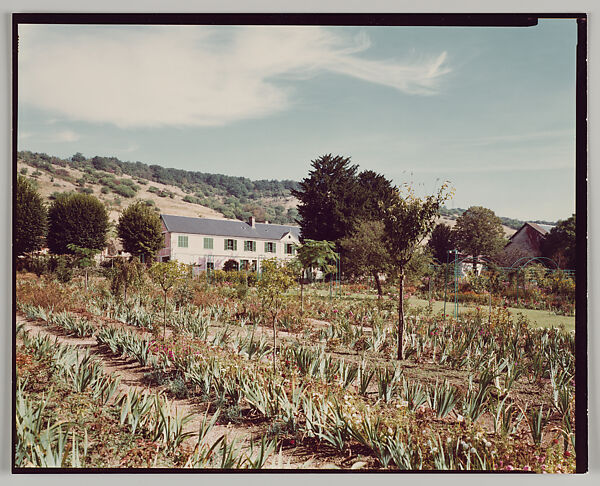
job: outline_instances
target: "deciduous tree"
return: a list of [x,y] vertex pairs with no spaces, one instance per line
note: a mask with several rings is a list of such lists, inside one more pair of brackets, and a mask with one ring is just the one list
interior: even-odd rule
[[26,253],[40,250],[43,246],[45,237],[47,232],[47,210],[41,197],[25,177],[18,175],[17,180],[15,199],[15,212],[13,242],[14,247],[17,257]]
[[74,253],[67,248],[70,243],[82,248],[101,250],[105,248],[109,224],[107,211],[102,202],[92,195],[77,193],[62,193],[54,200],[49,210],[49,228],[47,242],[51,252],[57,254]]
[[125,209],[120,216],[117,228],[118,235],[126,251],[146,262],[150,262],[161,248],[164,246],[164,240],[160,218],[154,210],[143,201],[136,201]]
[[186,266],[174,260],[166,262],[156,262],[149,268],[149,274],[153,282],[160,287],[163,293],[164,300],[163,309],[163,325],[164,323],[163,340],[166,336],[166,325],[167,299],[169,290],[181,280],[187,276],[188,270]]
[[576,216],[574,213],[571,217],[565,220],[558,221],[556,226],[548,233],[542,243],[542,251],[543,255],[556,261],[561,268],[576,269]]
[[357,224],[354,232],[349,236],[340,240],[340,247],[345,257],[344,262],[344,274],[355,277],[372,276],[376,285],[378,296],[380,300],[383,294],[380,279],[380,274],[388,273],[390,256],[388,252],[385,240],[385,234],[383,222],[375,220],[368,221],[362,221]]
[[272,320],[273,332],[273,372],[276,372],[277,319],[285,301],[285,292],[294,285],[294,275],[292,269],[286,265],[279,262],[275,259],[269,259],[261,262],[261,274],[257,284],[258,293],[263,307],[270,316]]
[[406,186],[404,191],[396,190],[392,202],[384,210],[385,238],[388,248],[390,267],[397,273],[398,281],[398,345],[397,356],[399,360],[403,359],[403,342],[404,322],[403,303],[404,281],[406,268],[417,249],[423,240],[432,230],[441,204],[453,194],[448,189],[448,185],[444,184],[436,194],[421,198],[416,196],[411,188]]
[[460,250],[473,256],[473,268],[477,269],[477,257],[480,255],[489,257],[493,257],[503,248],[506,243],[501,221],[492,210],[479,206],[472,206],[460,216],[457,219],[456,224],[453,229],[456,244]]

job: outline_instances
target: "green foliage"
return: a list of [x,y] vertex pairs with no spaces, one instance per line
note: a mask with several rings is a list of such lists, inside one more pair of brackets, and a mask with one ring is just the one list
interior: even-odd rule
[[53,202],[48,213],[49,218],[48,245],[52,253],[58,254],[73,253],[67,248],[70,243],[82,248],[102,250],[106,247],[106,240],[109,223],[106,209],[102,202],[92,195],[73,193],[59,195]]
[[472,206],[459,217],[453,230],[455,237],[455,241],[459,249],[473,256],[474,260],[480,255],[489,257],[493,257],[504,247],[505,241],[501,220],[495,214],[492,210],[479,206]]
[[454,249],[454,236],[451,227],[445,224],[441,223],[434,228],[427,245],[432,254],[433,258],[437,259],[439,263],[446,263],[448,251]]
[[143,201],[136,201],[123,211],[119,219],[117,227],[117,232],[125,250],[134,256],[139,257],[143,257],[145,261],[151,261],[159,250],[163,247],[164,241],[160,217]]
[[378,295],[382,294],[381,285],[379,281],[379,275],[387,273],[390,258],[384,238],[385,235],[383,222],[375,220],[359,221],[353,233],[340,241],[340,247],[343,255],[342,266],[345,275],[356,277],[373,276],[377,285]]
[[377,218],[381,212],[381,205],[388,205],[392,198],[393,190],[390,182],[383,176],[371,171],[357,172],[359,166],[350,164],[350,158],[328,154],[311,162],[312,168],[307,178],[300,182],[300,189],[291,191],[293,195],[299,199],[298,209],[303,238],[336,241],[350,235],[357,221]]
[[435,195],[420,198],[416,196],[411,188],[407,187],[406,195],[397,190],[393,201],[385,210],[384,214],[385,234],[392,265],[400,270],[406,266],[412,257],[415,251],[423,240],[432,230],[441,204],[452,195],[448,190],[448,185],[444,184]]
[[448,190],[448,186],[445,182],[436,194],[420,198],[416,196],[411,187],[407,187],[404,195],[397,189],[390,205],[384,208],[383,220],[385,225],[385,238],[388,247],[390,267],[394,269],[399,278],[398,335],[398,344],[397,355],[398,359],[403,359],[402,349],[403,343],[404,315],[403,306],[403,290],[405,271],[407,266],[423,240],[432,230],[441,204],[453,194]]
[[297,257],[302,265],[303,269],[311,269],[320,270],[325,274],[335,271],[334,264],[338,257],[335,251],[335,245],[333,242],[325,240],[320,241],[305,239],[303,245],[297,249]]
[[144,270],[145,266],[136,258],[132,259],[132,261],[128,261],[122,258],[117,258],[113,260],[113,267],[109,270],[110,286],[111,292],[115,295],[119,295],[123,290],[123,300],[127,302],[127,290],[132,287],[137,288],[141,287],[144,277]]
[[13,241],[14,248],[17,256],[30,252],[39,250],[43,247],[44,241],[47,231],[47,210],[40,195],[36,192],[29,182],[25,177],[18,175],[17,180],[15,206],[15,213]]
[[556,261],[560,268],[576,269],[576,216],[574,213],[569,219],[559,221],[556,225],[546,236],[542,243],[542,251],[543,255]]
[[164,295],[163,314],[163,324],[164,326],[163,339],[166,335],[166,324],[167,302],[167,296],[170,289],[188,276],[189,270],[187,266],[176,261],[173,260],[168,262],[156,262],[149,268],[149,274],[153,282],[162,290]]

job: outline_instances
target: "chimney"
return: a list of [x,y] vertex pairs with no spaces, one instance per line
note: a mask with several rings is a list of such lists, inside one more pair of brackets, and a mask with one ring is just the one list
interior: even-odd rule
[[252,228],[255,228],[255,220],[254,216],[250,216],[248,223]]

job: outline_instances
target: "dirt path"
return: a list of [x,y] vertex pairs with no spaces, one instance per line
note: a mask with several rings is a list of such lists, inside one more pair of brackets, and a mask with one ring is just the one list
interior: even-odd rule
[[[148,393],[162,391],[166,388],[161,386],[144,385],[144,375],[152,370],[148,367],[143,366],[135,360],[114,355],[104,346],[97,343],[96,338],[79,338],[66,335],[59,330],[43,322],[29,320],[21,315],[17,314],[17,325],[24,324],[24,329],[32,335],[48,336],[56,339],[61,343],[85,349],[100,360],[106,374],[120,377],[119,392],[124,393],[132,389],[142,390]],[[203,441],[210,446],[224,434],[230,443],[234,438],[245,450],[249,449],[250,441],[259,439],[265,432],[264,427],[248,425],[239,426],[232,423],[215,425],[210,431]],[[327,467],[327,465],[301,448],[290,449],[294,454],[284,451],[272,455],[266,463],[266,468],[274,468]],[[170,398],[173,407],[185,415],[192,414],[194,418],[185,425],[185,431],[198,431],[202,420],[207,409],[207,404],[193,398],[187,399]],[[186,445],[193,449],[197,439],[197,435],[187,440]],[[208,417],[213,417],[209,412]]]

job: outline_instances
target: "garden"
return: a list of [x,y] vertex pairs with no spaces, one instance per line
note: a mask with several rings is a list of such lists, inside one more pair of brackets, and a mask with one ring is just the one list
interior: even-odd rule
[[[447,307],[444,313],[439,274],[407,273],[403,303],[404,327],[398,335],[398,296],[394,281],[384,282],[381,299],[369,283],[329,282],[306,284],[295,269],[267,260],[260,275],[234,271],[193,277],[188,268],[175,262],[146,265],[120,261],[106,268],[74,275],[61,262],[33,273],[24,270],[17,272],[16,414],[15,467],[153,468],[415,470],[479,470],[566,473],[575,471],[575,333],[563,326],[538,327],[515,308],[514,284],[490,275],[470,276],[446,293]],[[574,301],[574,282],[540,269],[532,269],[526,285],[519,288],[519,306],[549,313],[569,314]],[[459,313],[452,312],[457,301],[462,303]],[[396,359],[399,342],[403,360]]]

